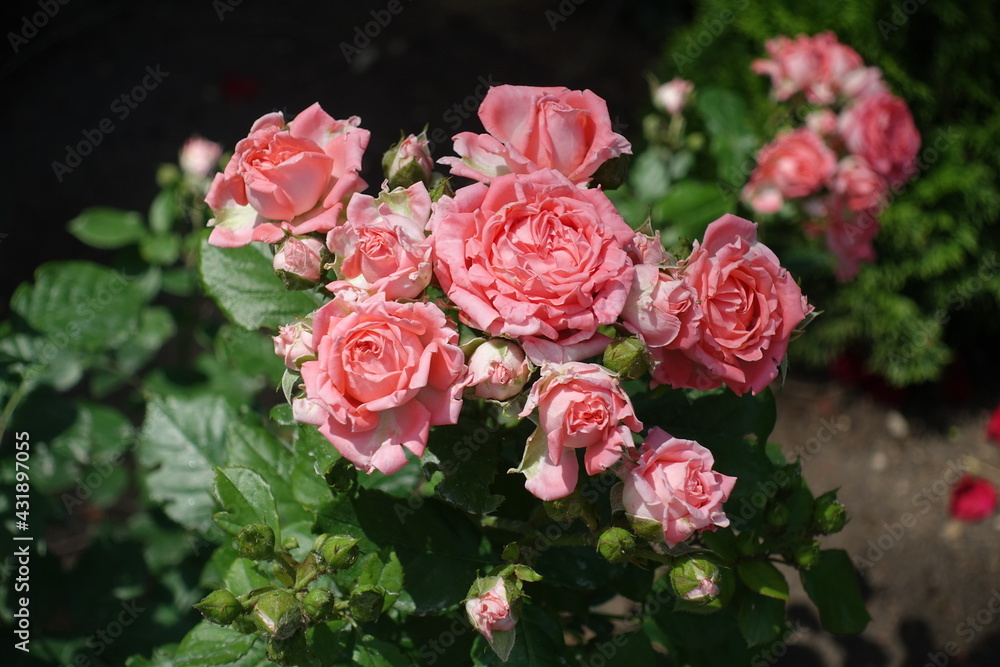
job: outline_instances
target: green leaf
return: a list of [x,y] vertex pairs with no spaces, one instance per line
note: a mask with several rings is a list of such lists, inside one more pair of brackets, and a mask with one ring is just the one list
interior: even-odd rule
[[274,273],[270,249],[264,244],[256,243],[239,248],[219,248],[209,244],[207,235],[200,244],[199,271],[206,293],[213,298],[226,315],[235,323],[246,329],[256,329],[263,327],[275,329],[309,313],[321,302],[312,293],[301,291],[287,291]]
[[124,375],[132,375],[138,371],[160,351],[164,345],[176,332],[176,325],[169,309],[159,306],[145,308],[141,311],[136,332],[117,349],[116,353],[119,369]]
[[704,119],[707,131],[711,139],[710,150],[717,162],[720,187],[724,187],[728,192],[738,192],[748,179],[749,173],[744,166],[758,147],[758,140],[750,123],[746,104],[740,96],[731,91],[708,87],[699,89],[695,107]]
[[785,604],[782,600],[755,594],[751,594],[744,597],[741,602],[738,614],[738,622],[741,633],[746,641],[748,646],[753,647],[773,641],[780,636],[785,627]]
[[503,501],[503,496],[491,493],[490,488],[499,466],[499,439],[493,435],[497,428],[489,429],[481,420],[467,418],[461,420],[458,425],[435,427],[423,459],[425,471],[429,476],[440,470],[444,478],[435,486],[435,493],[445,501],[473,514],[487,514],[497,509]]
[[215,521],[227,532],[234,535],[239,533],[246,525],[257,523],[267,525],[274,531],[276,540],[280,545],[280,524],[274,498],[270,486],[259,473],[245,467],[232,466],[215,469],[215,493],[224,510],[214,515]]
[[670,187],[671,182],[667,160],[667,156],[661,156],[656,150],[649,150],[640,154],[634,161],[629,174],[629,180],[635,191],[636,196],[642,201],[647,202],[655,201],[664,195]]
[[562,631],[558,623],[551,618],[546,612],[534,606],[526,605],[523,609],[523,616],[518,621],[515,629],[516,637],[513,648],[506,662],[502,661],[492,649],[484,637],[478,636],[474,644],[471,656],[476,667],[499,667],[506,664],[521,667],[546,667],[566,663],[563,656],[564,644]]
[[146,261],[152,264],[167,266],[176,262],[180,255],[182,241],[180,236],[172,234],[158,234],[144,237],[140,242],[140,256]]
[[215,502],[210,490],[213,484],[213,468],[225,463],[225,446],[227,425],[235,419],[222,398],[208,396],[201,396],[193,398],[158,397],[149,401],[140,439],[139,462],[150,471],[145,478],[151,500],[162,503],[167,515],[187,528],[204,532],[212,527],[212,515],[215,510]]
[[871,619],[864,602],[858,582],[858,577],[848,553],[843,550],[822,550],[818,563],[811,569],[801,573],[804,586],[807,593],[819,610],[822,624],[827,631],[837,634],[857,634],[863,631]]
[[738,571],[739,577],[750,590],[765,596],[781,600],[789,600],[789,589],[787,581],[781,571],[771,563],[766,561],[750,561],[739,564]]
[[[357,580],[357,585],[379,585],[389,593],[386,597],[383,607],[383,611],[389,610],[403,591],[404,575],[403,568],[395,552],[389,551],[385,558],[377,554],[370,554],[363,559],[360,574]],[[408,608],[404,611],[413,611],[412,600],[408,600]]]
[[178,195],[175,189],[168,188],[161,191],[155,198],[149,209],[149,227],[156,234],[162,235],[167,234],[172,230],[174,223],[180,216],[178,201]]
[[404,656],[395,645],[383,641],[370,636],[364,636],[355,644],[352,655],[352,665],[359,667],[404,667],[410,665],[411,661]]
[[21,284],[12,298],[11,309],[25,319],[30,326],[47,337],[47,341],[56,349],[71,348],[86,350],[113,349],[130,339],[138,329],[138,314],[146,298],[135,279],[144,276],[136,276],[84,261],[44,263],[36,272],[34,284]]
[[258,589],[267,586],[272,583],[270,578],[261,573],[257,563],[246,558],[238,557],[230,565],[222,581],[222,586],[229,590],[235,595],[241,596],[252,590]]
[[274,667],[266,658],[264,641],[255,635],[245,635],[233,629],[202,621],[189,632],[180,643],[168,662],[160,663],[164,667],[207,667],[222,665],[236,667]]
[[97,248],[106,249],[116,249],[137,242],[148,233],[141,217],[138,213],[103,207],[94,207],[85,210],[68,224],[68,231],[84,243]]

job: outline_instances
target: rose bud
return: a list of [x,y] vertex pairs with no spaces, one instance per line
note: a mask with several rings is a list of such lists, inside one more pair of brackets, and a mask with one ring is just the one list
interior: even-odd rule
[[386,592],[382,587],[375,585],[360,585],[352,592],[349,602],[349,613],[356,622],[368,622],[376,620],[382,612],[384,604]]
[[322,271],[322,252],[324,248],[324,243],[318,239],[310,238],[289,237],[274,256],[273,263],[274,270],[282,279],[287,289],[305,289],[314,285],[319,281]]
[[609,563],[616,564],[627,561],[633,554],[635,550],[635,544],[633,536],[627,531],[619,527],[613,527],[603,532],[598,541],[597,550]]
[[285,365],[289,370],[298,371],[302,362],[315,358],[316,353],[313,346],[312,333],[308,324],[303,322],[297,322],[290,325],[279,326],[279,335],[273,338],[275,354],[283,358]]
[[231,625],[244,611],[243,607],[237,598],[227,589],[219,589],[212,592],[200,602],[194,605],[208,621],[221,625]]
[[242,557],[252,560],[266,560],[271,558],[274,554],[275,536],[274,532],[269,526],[262,524],[249,524],[240,531],[237,538],[237,549]]
[[418,135],[411,134],[403,138],[384,154],[382,162],[383,170],[388,181],[388,186],[390,190],[400,187],[406,188],[418,182],[429,183],[434,165],[425,130]]
[[640,377],[648,370],[648,355],[645,346],[637,336],[625,338],[617,338],[604,350],[603,365],[620,376],[623,380],[632,380]]
[[719,603],[724,604],[727,596],[723,594],[722,588],[729,588],[723,580],[727,573],[716,563],[704,556],[698,555],[688,555],[677,559],[670,571],[669,578],[673,590],[679,599],[687,603],[702,607]]
[[303,601],[304,610],[309,617],[316,620],[322,620],[327,618],[333,610],[334,604],[334,598],[332,592],[327,588],[313,588],[305,597]]
[[494,338],[479,345],[468,359],[469,372],[468,389],[475,397],[501,401],[507,400],[520,393],[531,374],[531,367],[522,349],[514,342],[498,338]]
[[659,86],[653,93],[653,99],[654,105],[671,115],[678,115],[682,113],[690,96],[694,89],[694,84],[688,81],[678,78],[672,80]]
[[319,560],[331,571],[345,570],[353,565],[359,554],[358,539],[344,535],[336,536],[320,537],[313,543],[313,551],[319,556]]
[[819,543],[815,540],[797,547],[794,552],[794,559],[798,567],[803,570],[808,570],[815,566],[819,561],[821,556]]
[[294,634],[302,626],[303,620],[302,608],[295,596],[284,589],[266,591],[257,600],[254,610],[254,620],[259,630],[266,636],[276,639],[286,639]]
[[222,148],[219,144],[197,136],[193,136],[186,141],[180,153],[179,162],[182,171],[185,175],[197,179],[203,179],[218,168],[218,163],[222,153]]
[[826,535],[838,532],[843,529],[847,521],[847,514],[846,509],[836,498],[836,490],[823,494],[815,500],[813,519],[818,530]]
[[474,627],[492,643],[494,639],[494,632],[513,630],[516,622],[509,602],[504,580],[498,577],[493,577],[478,580],[470,591],[470,595],[477,591],[484,591],[466,601],[466,612]]

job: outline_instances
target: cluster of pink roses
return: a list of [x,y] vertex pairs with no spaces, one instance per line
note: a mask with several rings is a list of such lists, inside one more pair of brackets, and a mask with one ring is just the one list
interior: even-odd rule
[[[694,441],[676,439],[654,427],[637,448],[634,435],[643,429],[617,373],[587,360],[603,353],[614,333],[635,335],[649,353],[654,383],[703,389],[727,385],[738,394],[762,391],[776,376],[791,334],[812,308],[769,248],[757,242],[755,224],[728,214],[711,225],[692,255],[679,263],[665,252],[659,238],[632,230],[599,187],[587,187],[600,164],[631,151],[627,140],[613,131],[605,101],[590,91],[501,85],[489,91],[478,113],[489,134],[462,133],[454,137],[457,157],[441,159],[456,174],[478,181],[434,202],[423,181],[365,196],[358,172],[368,137],[356,118],[336,122],[315,104],[286,125],[279,113],[260,118],[213,185],[208,200],[216,215],[210,243],[230,247],[258,240],[276,244],[275,267],[317,282],[330,270],[332,300],[302,321],[281,328],[274,347],[289,369],[301,373],[301,390],[292,402],[295,419],[317,427],[341,454],[363,470],[393,473],[407,463],[406,452],[422,456],[431,426],[456,423],[464,395],[502,401],[525,400],[520,416],[536,422],[519,467],[529,491],[545,501],[564,497],[574,492],[579,474],[578,449],[588,476],[619,465],[626,513],[642,526],[654,525],[667,543],[676,545],[696,531],[729,525],[722,508],[736,480],[714,471],[712,453]],[[406,157],[430,181],[426,140],[405,138]],[[460,346],[458,328],[442,308],[456,309],[460,321],[482,335]],[[448,304],[430,300],[425,289],[433,283],[444,291]]]
[[757,154],[757,165],[742,193],[744,201],[761,213],[776,213],[788,199],[800,201],[806,214],[818,221],[808,229],[813,233],[825,233],[827,245],[838,261],[837,276],[842,281],[854,278],[861,262],[874,261],[872,242],[879,229],[877,216],[887,203],[890,189],[897,189],[916,173],[916,158],[921,141],[906,103],[888,91],[878,68],[865,66],[859,54],[839,42],[830,31],[813,36],[781,37],[766,41],[769,58],[753,62],[753,71],[770,76],[774,98],[782,102],[800,95],[815,108],[806,115],[804,127],[783,131]]

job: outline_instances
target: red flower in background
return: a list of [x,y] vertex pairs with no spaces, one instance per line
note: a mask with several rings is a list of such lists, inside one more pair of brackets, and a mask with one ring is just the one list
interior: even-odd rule
[[986,434],[988,439],[995,443],[1000,444],[1000,405],[993,412],[988,423],[986,430]]
[[985,479],[966,474],[953,486],[949,509],[951,517],[964,521],[973,522],[982,520],[989,517],[996,511],[998,499],[997,489],[992,483]]

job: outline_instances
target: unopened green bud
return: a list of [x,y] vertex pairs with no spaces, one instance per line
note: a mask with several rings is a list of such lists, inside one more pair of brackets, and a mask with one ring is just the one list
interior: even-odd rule
[[662,524],[658,521],[652,519],[630,515],[626,515],[629,523],[636,535],[650,542],[665,542],[665,533]]
[[544,502],[543,506],[548,516],[554,521],[561,523],[569,523],[576,519],[584,516],[590,506],[576,491],[570,495],[563,498]]
[[643,375],[648,370],[648,354],[644,344],[635,336],[624,338],[617,338],[604,350],[603,365],[614,372],[620,375],[622,379],[629,380],[635,379]]
[[303,612],[302,607],[294,595],[283,589],[279,589],[266,592],[259,597],[254,608],[254,620],[259,630],[266,636],[276,639],[286,639],[291,636],[303,626]]
[[410,135],[403,137],[384,154],[382,161],[383,170],[390,190],[401,187],[406,188],[418,182],[429,183],[434,165],[430,152],[429,143],[425,130],[418,135]]
[[794,558],[797,565],[804,570],[809,570],[819,562],[820,556],[820,545],[816,540],[810,543],[801,545],[796,548],[794,554]]
[[358,622],[365,622],[374,621],[382,613],[386,592],[382,587],[375,585],[360,585],[353,591],[349,601],[349,612],[352,618]]
[[312,588],[303,600],[303,606],[306,613],[310,618],[317,620],[324,620],[329,616],[334,607],[334,597],[331,591],[326,588]]
[[615,564],[624,562],[631,558],[635,550],[634,536],[624,529],[619,527],[612,527],[602,533],[597,543],[597,551],[609,562]]
[[353,464],[346,459],[340,459],[330,466],[324,474],[325,481],[332,490],[338,493],[349,493],[357,483],[357,471]]
[[219,589],[210,593],[200,602],[194,605],[208,621],[221,625],[231,625],[244,611],[243,606],[235,596],[227,589]]
[[443,197],[455,197],[455,192],[450,183],[450,177],[445,177],[435,184],[429,192],[432,202],[437,202]]
[[731,571],[705,555],[691,554],[676,559],[669,575],[671,586],[678,598],[678,609],[689,612],[707,614],[722,608],[729,600],[735,587]]
[[594,173],[590,187],[596,187],[600,186],[605,191],[617,189],[626,182],[629,169],[629,155],[624,154],[606,161]]
[[328,570],[335,571],[346,569],[352,566],[359,556],[358,539],[342,535],[329,537],[323,545],[321,560]]
[[253,560],[266,560],[272,558],[274,554],[275,538],[274,532],[269,526],[262,524],[249,524],[242,529],[237,538],[237,549],[241,556]]
[[815,502],[813,520],[820,533],[829,534],[838,532],[844,528],[848,518],[846,509],[836,498],[836,491],[831,491],[817,498]]
[[768,524],[775,527],[783,527],[789,522],[790,514],[787,506],[783,504],[770,506],[767,513],[766,518]]

